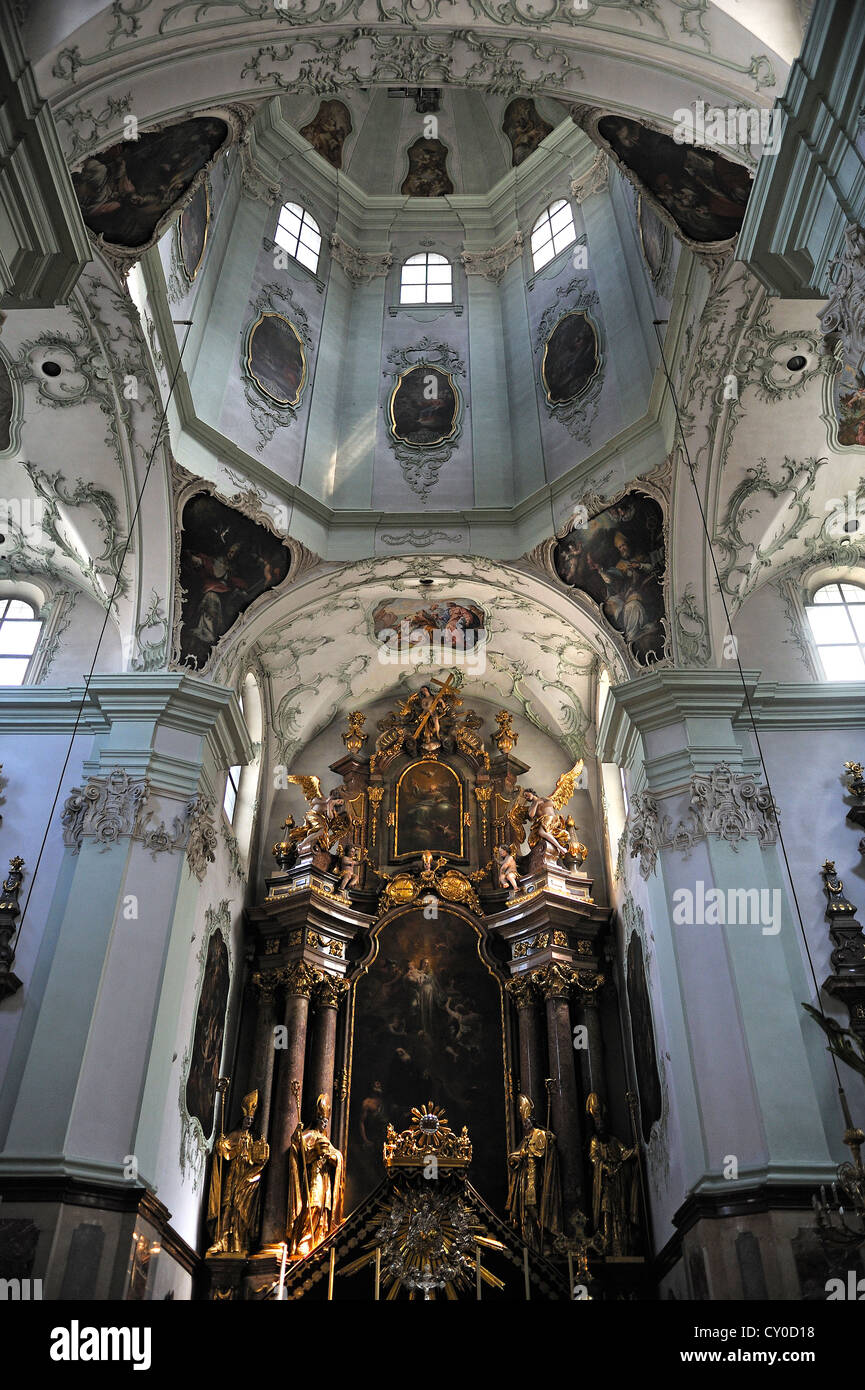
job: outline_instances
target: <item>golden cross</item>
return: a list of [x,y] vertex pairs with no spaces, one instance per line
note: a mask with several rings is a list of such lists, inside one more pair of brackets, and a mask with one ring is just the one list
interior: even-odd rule
[[[419,723],[412,737],[417,738],[424,727],[436,710],[440,702],[449,694],[455,694],[457,686],[450,683],[456,681],[456,673],[451,672],[444,682],[432,677],[431,683],[442,687],[435,697],[430,707]],[[461,700],[455,699],[454,704],[459,705],[463,704]]]

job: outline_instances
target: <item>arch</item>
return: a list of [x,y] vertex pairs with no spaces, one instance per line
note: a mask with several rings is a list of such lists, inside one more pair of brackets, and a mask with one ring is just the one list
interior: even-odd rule
[[865,681],[865,586],[843,580],[823,584],[815,590],[805,610],[824,677],[831,681]]
[[453,300],[453,267],[447,257],[439,253],[426,251],[411,255],[402,264],[400,278],[400,304],[451,304]]

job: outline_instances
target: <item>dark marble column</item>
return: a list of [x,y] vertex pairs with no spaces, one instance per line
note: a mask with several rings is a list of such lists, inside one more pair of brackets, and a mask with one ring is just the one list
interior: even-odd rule
[[[552,1079],[551,1096],[551,1125],[557,1137],[562,1187],[562,1196],[566,1225],[571,1225],[576,1208],[583,1210],[583,1157],[580,1113],[569,1005],[574,972],[570,967],[552,964],[535,971],[533,977],[546,1002],[549,1067]],[[536,1122],[540,1123],[543,1112],[536,1106]]]
[[544,1060],[541,1041],[540,1005],[538,995],[529,977],[521,976],[509,981],[505,987],[516,1005],[517,1017],[519,1057],[519,1086],[521,1093],[527,1095],[535,1104],[535,1116],[539,1123],[545,1112]]
[[576,978],[579,1022],[586,1027],[588,1047],[578,1051],[584,1094],[595,1092],[606,1103],[606,1082],[604,1048],[601,1022],[599,993],[605,978],[587,971],[579,971]]
[[315,989],[315,1014],[313,1026],[308,1093],[308,1103],[310,1107],[315,1106],[319,1095],[325,1094],[333,1110],[333,1091],[336,1047],[337,1019],[340,1002],[347,986],[342,979],[325,974]]
[[248,1076],[248,1090],[257,1089],[259,1093],[258,1107],[254,1121],[254,1131],[266,1137],[269,1129],[275,1056],[274,1043],[274,1031],[276,1016],[276,995],[279,983],[276,972],[265,973],[257,972],[252,976],[252,984],[257,994],[257,1005],[254,1041]]
[[286,1048],[279,1050],[270,1135],[271,1153],[267,1170],[267,1182],[262,1230],[262,1245],[268,1245],[283,1241],[285,1236],[288,1186],[288,1152],[292,1135],[298,1122],[297,1106],[293,1082],[297,1082],[302,1097],[310,997],[320,975],[303,962],[295,962],[280,973],[286,990],[284,1020],[286,1035]]

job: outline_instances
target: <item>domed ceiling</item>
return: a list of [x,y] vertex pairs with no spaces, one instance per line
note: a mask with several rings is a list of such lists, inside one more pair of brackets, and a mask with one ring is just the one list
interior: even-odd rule
[[569,120],[567,105],[553,98],[520,96],[508,98],[465,89],[385,86],[374,89],[356,89],[340,97],[285,96],[281,99],[285,121],[300,132],[316,152],[370,195],[440,196],[488,193],[509,171],[529,159],[558,125]]

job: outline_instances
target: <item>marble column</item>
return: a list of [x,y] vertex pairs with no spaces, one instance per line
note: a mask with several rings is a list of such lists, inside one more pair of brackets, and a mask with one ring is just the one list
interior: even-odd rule
[[275,1056],[274,1041],[274,1031],[276,1016],[276,996],[278,985],[278,978],[275,971],[268,974],[257,972],[252,977],[252,985],[257,995],[257,1008],[252,1057],[247,1081],[248,1089],[257,1089],[259,1093],[258,1107],[254,1123],[254,1130],[266,1136],[269,1130]]
[[[551,1090],[551,1122],[558,1144],[563,1206],[566,1226],[572,1223],[576,1209],[583,1209],[583,1156],[579,1098],[576,1077],[569,1002],[575,972],[569,967],[553,963],[534,972],[533,978],[546,1002],[549,1069],[553,1084]],[[543,1111],[536,1104],[535,1119],[540,1124]]]
[[520,1091],[531,1099],[535,1105],[536,1119],[544,1113],[545,1101],[544,1073],[541,1036],[541,1027],[538,995],[530,979],[524,976],[511,979],[506,987],[516,1007],[517,1017],[519,1057],[519,1075],[518,1079]]
[[308,1102],[310,1107],[315,1106],[319,1095],[324,1094],[333,1108],[333,1092],[338,1011],[341,999],[347,987],[344,980],[325,974],[315,989],[315,1014],[313,1027]]
[[271,1154],[267,1172],[267,1185],[262,1233],[262,1245],[269,1245],[283,1241],[285,1234],[288,1186],[288,1150],[298,1119],[294,1082],[299,1084],[298,1094],[302,1097],[310,998],[319,977],[319,973],[301,961],[288,966],[281,974],[286,990],[284,1017],[286,1032],[286,1048],[280,1051],[275,1088],[274,1110],[270,1133]]
[[603,1039],[601,1022],[599,994],[604,982],[604,977],[587,971],[578,971],[576,979],[579,1022],[587,1029],[587,1047],[576,1052],[580,1062],[584,1093],[596,1092],[606,1104],[606,1083]]

